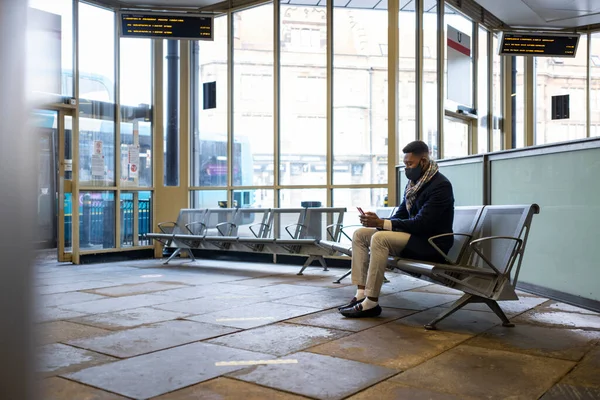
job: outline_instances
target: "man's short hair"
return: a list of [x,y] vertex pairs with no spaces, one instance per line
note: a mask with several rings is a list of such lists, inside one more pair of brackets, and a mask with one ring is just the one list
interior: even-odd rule
[[417,140],[417,141],[410,142],[409,144],[405,146],[402,150],[404,154],[411,153],[412,153],[418,156],[425,155],[425,154],[429,155],[429,148],[427,144],[425,142]]

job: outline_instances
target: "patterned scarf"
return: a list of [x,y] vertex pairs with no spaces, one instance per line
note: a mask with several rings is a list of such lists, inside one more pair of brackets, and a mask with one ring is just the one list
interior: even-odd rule
[[427,183],[431,180],[433,176],[437,173],[439,168],[436,162],[430,159],[428,168],[419,179],[415,184],[411,179],[407,184],[405,190],[405,195],[406,207],[410,215],[410,210],[416,199],[418,191]]

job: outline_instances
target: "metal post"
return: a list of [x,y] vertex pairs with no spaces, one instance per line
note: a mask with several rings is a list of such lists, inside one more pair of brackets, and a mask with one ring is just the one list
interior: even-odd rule
[[513,56],[508,59],[510,63],[511,73],[511,103],[510,101],[512,111],[511,116],[511,148],[516,148],[516,136],[517,114],[517,103],[516,99],[517,95],[516,89],[517,91],[516,78],[517,74],[516,63],[516,58],[517,57]]
[[176,186],[179,184],[178,179],[178,142],[179,120],[179,71],[178,67],[179,57],[179,44],[177,40],[167,40],[167,102],[166,106],[167,110],[166,152],[165,160],[166,166],[165,177],[165,186]]

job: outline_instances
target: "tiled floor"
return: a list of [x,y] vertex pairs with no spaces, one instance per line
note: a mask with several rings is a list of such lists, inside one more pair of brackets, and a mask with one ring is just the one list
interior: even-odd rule
[[381,300],[384,312],[379,318],[351,320],[340,316],[335,307],[348,301],[355,292],[347,278],[342,285],[332,284],[333,277],[345,271],[335,269],[325,272],[315,267],[297,277],[298,266],[200,260],[192,264],[180,259],[165,267],[157,260],[76,266],[38,259],[35,285],[38,293],[39,373],[44,400],[67,399],[149,399],[172,400],[197,399],[416,399],[600,399],[600,314],[523,293],[521,300],[501,304],[517,327],[504,329],[491,311],[477,304],[460,311],[438,324],[439,331],[426,331],[422,326],[460,296],[458,292],[399,274],[388,273]]

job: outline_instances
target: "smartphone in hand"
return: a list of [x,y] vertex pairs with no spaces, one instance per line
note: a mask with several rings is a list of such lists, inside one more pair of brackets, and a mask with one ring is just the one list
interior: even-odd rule
[[361,207],[357,207],[357,209],[361,215],[365,215],[365,213],[362,209]]

